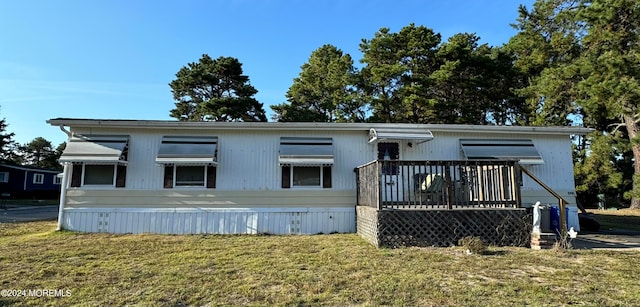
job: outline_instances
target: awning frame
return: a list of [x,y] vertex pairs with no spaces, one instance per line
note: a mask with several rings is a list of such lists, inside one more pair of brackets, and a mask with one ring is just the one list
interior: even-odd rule
[[370,128],[369,132],[369,136],[368,143],[371,144],[388,140],[402,140],[413,141],[417,144],[419,144],[433,140],[433,135],[431,131],[427,129],[419,128],[403,129],[381,128]]
[[217,158],[218,146],[218,137],[214,137],[204,136],[200,137],[186,136],[164,136],[159,147],[155,162],[160,165],[203,166],[212,165],[214,166],[218,164]]
[[279,158],[280,165],[309,166],[325,166],[334,164],[334,156],[333,139],[325,137],[281,137],[280,141]]
[[127,164],[128,156],[129,135],[84,135],[76,134],[67,140],[67,145],[59,160],[60,163],[89,164]]
[[531,139],[460,139],[460,144],[462,152],[466,159],[483,159],[518,160],[520,164],[536,165],[537,164],[544,164],[542,157]]

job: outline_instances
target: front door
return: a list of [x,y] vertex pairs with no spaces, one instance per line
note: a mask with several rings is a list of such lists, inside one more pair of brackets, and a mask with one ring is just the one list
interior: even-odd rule
[[390,163],[383,163],[382,170],[382,181],[383,191],[382,199],[386,202],[393,202],[404,201],[403,183],[401,167],[397,164],[392,162],[400,160],[400,147],[398,142],[377,143],[377,160],[390,161]]

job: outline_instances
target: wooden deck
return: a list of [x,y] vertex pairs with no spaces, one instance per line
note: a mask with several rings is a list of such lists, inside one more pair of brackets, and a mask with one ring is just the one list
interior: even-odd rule
[[483,208],[517,208],[521,207],[520,174],[520,168],[517,161],[509,160],[418,161],[388,161],[376,160],[357,168],[357,177],[358,205],[371,207],[379,209],[394,208],[470,208],[474,207]]
[[373,161],[357,168],[357,231],[366,240],[379,247],[418,246],[448,246],[457,245],[459,239],[468,236],[481,237],[485,243],[492,245],[505,245],[526,246],[530,242],[531,216],[530,211],[521,207],[520,192],[520,169],[517,161],[506,161],[464,160],[466,161]]

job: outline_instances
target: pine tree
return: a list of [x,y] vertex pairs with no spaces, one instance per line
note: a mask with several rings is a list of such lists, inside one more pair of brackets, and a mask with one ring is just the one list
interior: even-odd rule
[[176,108],[170,111],[169,115],[182,121],[266,121],[266,117],[263,104],[258,102],[253,96],[258,92],[249,82],[249,77],[243,74],[242,65],[236,58],[228,57],[221,57],[214,59],[205,54],[198,62],[190,63],[180,69],[176,75],[176,79],[169,84],[172,90]]

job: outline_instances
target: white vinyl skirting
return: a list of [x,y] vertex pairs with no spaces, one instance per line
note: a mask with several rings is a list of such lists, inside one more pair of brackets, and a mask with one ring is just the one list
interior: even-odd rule
[[258,208],[236,209],[198,208],[160,208],[156,209],[144,208],[68,208],[64,210],[62,229],[85,232],[122,233],[193,234],[272,234],[285,235],[289,234],[352,233],[356,231],[355,220],[355,208]]

